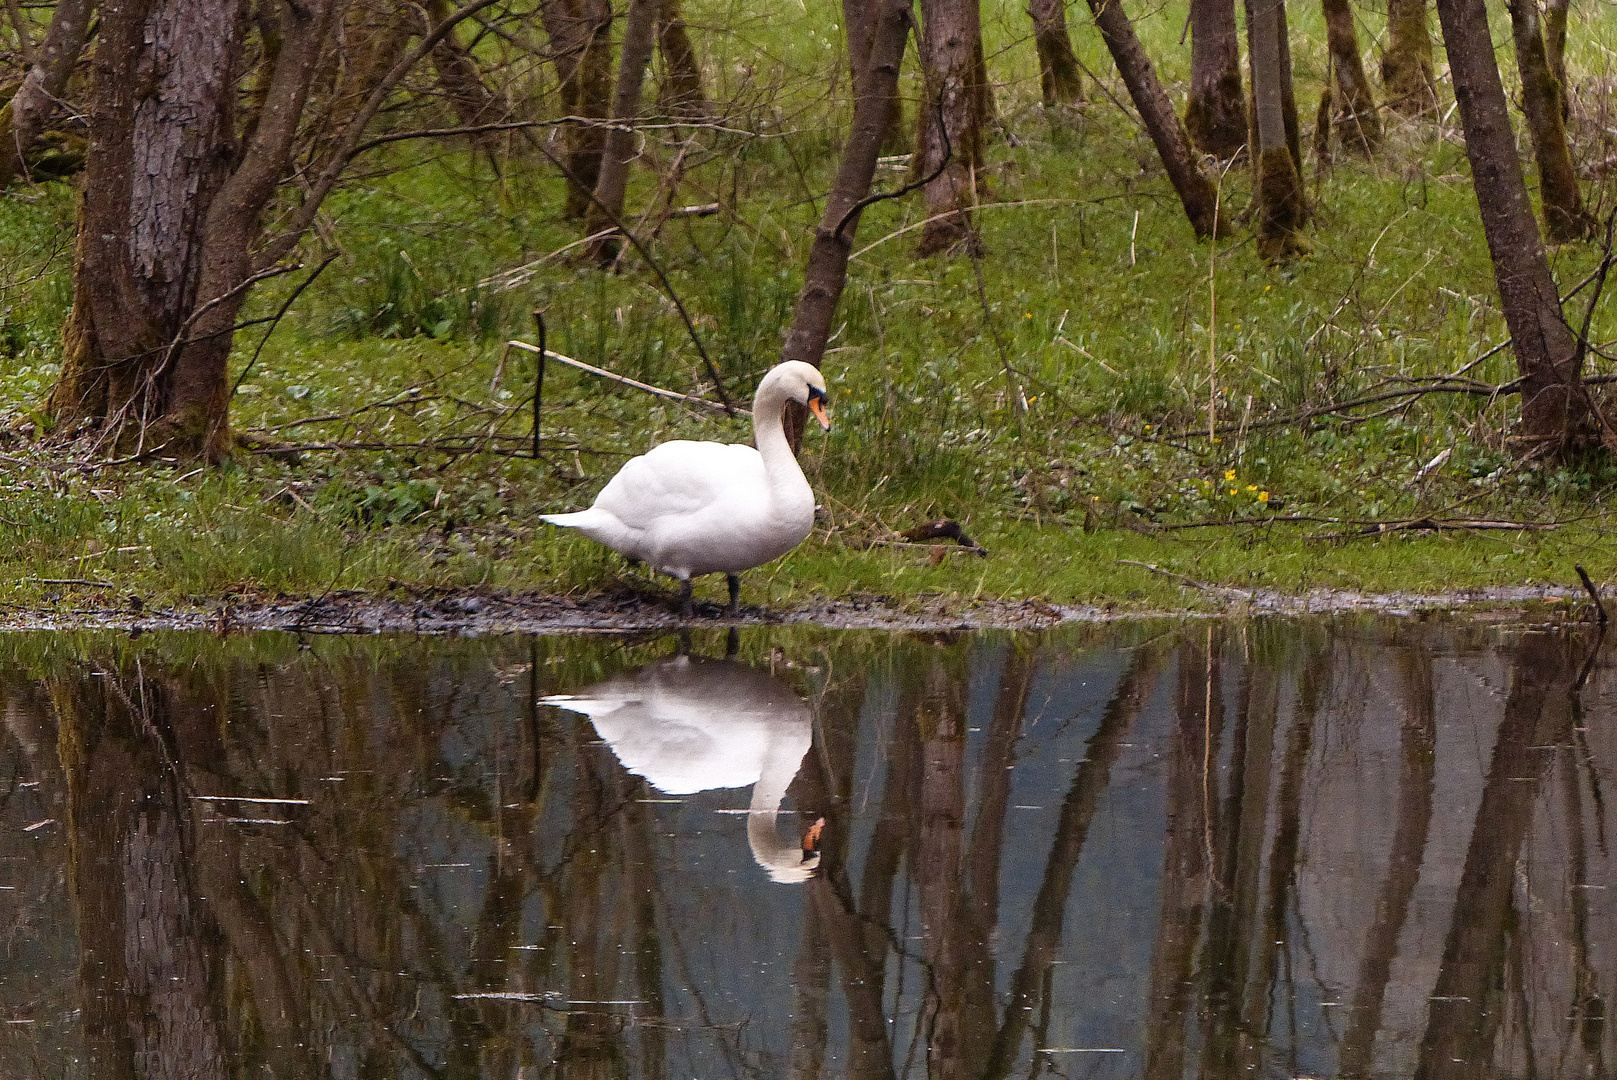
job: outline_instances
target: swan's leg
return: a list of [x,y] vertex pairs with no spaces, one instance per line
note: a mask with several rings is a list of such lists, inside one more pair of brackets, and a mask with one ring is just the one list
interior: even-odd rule
[[740,580],[738,575],[734,573],[728,573],[726,577],[729,591],[729,615],[735,617],[739,615]]
[[681,581],[680,602],[680,615],[682,619],[688,619],[692,617],[692,580],[684,577]]

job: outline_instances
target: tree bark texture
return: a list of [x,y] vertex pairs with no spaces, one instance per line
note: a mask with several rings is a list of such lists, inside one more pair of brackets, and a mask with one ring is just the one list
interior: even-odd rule
[[[613,16],[610,0],[542,0],[539,13],[548,37],[559,84],[562,107],[566,115],[589,119],[604,119],[610,111],[612,83],[611,73]],[[569,217],[582,220],[591,204],[589,195],[596,188],[606,137],[605,127],[579,123],[560,129],[561,159],[569,185],[564,213]]]
[[[897,105],[898,75],[911,24],[911,0],[883,0],[874,8],[864,73],[856,80],[852,125],[839,161],[833,187],[810,248],[804,284],[794,307],[793,320],[782,347],[781,360],[800,360],[817,365],[824,352],[847,273],[847,263],[861,212],[855,208],[869,193],[879,155]],[[857,31],[851,24],[847,30],[851,36]]]
[[703,85],[701,66],[678,0],[660,0],[657,15],[657,49],[663,64],[659,96],[659,106],[672,117],[704,117],[708,112]]
[[0,113],[0,187],[4,189],[19,173],[26,176],[28,169],[25,157],[61,109],[60,102],[86,42],[93,0],[60,0],[55,9],[43,45],[37,50],[21,85]]
[[1065,14],[1066,0],[1030,0],[1029,11],[1034,26],[1034,42],[1039,62],[1042,103],[1046,109],[1075,104],[1084,99],[1081,72],[1071,41]]
[[[614,90],[612,111],[613,125],[607,134],[592,203],[585,216],[585,235],[589,236],[612,227],[624,210],[630,166],[638,155],[637,137],[632,125],[639,116],[644,76],[654,48],[658,0],[630,0],[620,52],[617,82]],[[586,249],[587,257],[601,266],[610,265],[617,257],[622,241],[615,235],[594,240]]]
[[1146,129],[1153,142],[1198,238],[1210,236],[1218,229],[1217,194],[1212,182],[1201,170],[1184,127],[1172,105],[1119,0],[1088,0],[1091,12]]
[[279,41],[260,112],[237,136],[236,81],[247,25],[245,2],[131,0],[102,4],[94,64],[85,194],[81,203],[73,311],[64,332],[63,367],[51,399],[52,413],[62,421],[88,421],[130,437],[144,450],[165,443],[171,452],[219,460],[230,452],[228,361],[235,321],[258,266],[255,257],[278,258],[296,241],[283,235],[279,249],[254,254],[262,232],[261,218],[288,166],[310,86],[317,74],[337,0],[281,6],[277,29]]
[[1191,82],[1185,115],[1185,125],[1193,145],[1202,153],[1224,160],[1232,159],[1248,144],[1248,124],[1239,63],[1239,46],[1233,0],[1191,0],[1190,10],[1191,46]]
[[1281,63],[1285,52],[1283,0],[1250,0],[1248,10],[1254,101],[1253,116],[1257,149],[1253,157],[1258,209],[1258,248],[1263,257],[1272,261],[1286,260],[1309,250],[1301,231],[1307,216],[1297,153],[1290,144],[1286,121],[1284,81],[1289,77],[1288,65]]
[[1435,115],[1437,108],[1432,44],[1427,15],[1427,0],[1388,0],[1388,40],[1382,55],[1381,72],[1384,99],[1387,106],[1407,117]]
[[1564,90],[1548,61],[1544,34],[1536,0],[1510,0],[1509,7],[1516,58],[1521,82],[1521,108],[1527,122],[1539,175],[1540,194],[1547,235],[1551,241],[1565,242],[1589,237],[1597,224],[1584,207],[1563,121],[1565,100]]
[[1506,99],[1495,57],[1483,0],[1438,0],[1437,7],[1466,143],[1466,150],[1504,315],[1523,384],[1520,435],[1527,441],[1554,450],[1565,450],[1592,435],[1595,420],[1580,373],[1575,336],[1563,317],[1557,289],[1531,208],[1510,125]]
[[1323,0],[1332,83],[1334,87],[1335,113],[1332,122],[1338,130],[1342,144],[1352,152],[1368,155],[1380,145],[1383,133],[1374,97],[1364,70],[1352,11],[1348,0]]
[[943,170],[923,187],[925,215],[931,220],[923,227],[917,250],[923,256],[947,251],[964,241],[974,243],[969,211],[975,204],[982,162],[982,132],[986,117],[985,87],[980,59],[980,28],[978,0],[920,0],[921,25],[919,48],[926,94],[918,115],[917,151],[914,157],[914,173],[923,178]]
[[1546,0],[1544,15],[1544,38],[1547,60],[1551,73],[1561,88],[1561,112],[1563,121],[1570,119],[1569,98],[1570,88],[1565,65],[1565,53],[1570,0]]

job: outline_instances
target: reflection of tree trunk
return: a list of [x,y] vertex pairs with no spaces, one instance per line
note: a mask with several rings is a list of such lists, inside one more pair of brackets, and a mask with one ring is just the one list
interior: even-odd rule
[[814,907],[841,975],[841,983],[848,1010],[848,1076],[854,1080],[894,1080],[892,1049],[881,990],[882,953],[868,952],[861,919],[851,902],[845,880],[839,881],[836,874],[823,872],[808,882],[809,900]]
[[1585,238],[1595,229],[1595,221],[1585,210],[1564,127],[1564,90],[1549,62],[1536,0],[1510,0],[1509,6],[1518,69],[1521,82],[1521,106],[1530,133],[1539,174],[1540,191],[1547,236],[1553,241],[1563,242]]
[[798,955],[791,976],[792,1008],[788,1038],[789,1054],[786,1073],[788,1080],[819,1080],[824,1067],[829,1030],[828,1011],[832,958],[825,946],[826,931],[822,914],[822,905],[811,902],[805,905]]
[[964,784],[965,723],[962,679],[941,660],[933,659],[922,676],[925,681],[914,717],[899,716],[899,723],[915,723],[921,734],[921,776],[915,835],[915,855],[911,872],[916,884],[918,910],[929,969],[923,1006],[928,1016],[927,1048],[929,1080],[958,1080],[965,1075],[967,1045],[964,1030],[965,935],[962,880],[965,801]]
[[1248,127],[1239,62],[1239,48],[1233,0],[1190,0],[1190,19],[1192,39],[1190,89],[1185,112],[1185,124],[1190,138],[1200,152],[1225,160],[1232,158],[1248,143]]
[[[1560,760],[1564,798],[1565,828],[1569,841],[1568,848],[1571,876],[1570,899],[1572,927],[1574,976],[1571,1020],[1583,1051],[1589,1060],[1587,1075],[1605,1076],[1604,1043],[1606,1008],[1599,986],[1599,976],[1591,957],[1591,940],[1589,927],[1587,825],[1582,798],[1581,770],[1578,761],[1570,756],[1561,756]],[[1580,700],[1574,695],[1574,728],[1584,726]]]
[[985,91],[979,66],[980,32],[978,0],[920,0],[922,22],[918,49],[925,78],[926,100],[919,112],[917,146],[912,169],[918,178],[943,170],[923,188],[926,218],[937,218],[925,225],[916,251],[923,256],[946,251],[972,236],[968,212],[975,203],[982,163],[982,132],[985,120]]
[[[657,0],[629,0],[612,107],[613,125],[606,137],[592,203],[585,215],[584,235],[589,236],[611,227],[624,211],[630,167],[637,155],[637,136],[633,126],[639,117],[644,76],[654,47]],[[610,265],[617,257],[622,241],[620,237],[608,236],[591,242],[586,249],[587,257],[601,266]]]
[[1419,878],[1433,810],[1436,737],[1432,665],[1429,650],[1417,645],[1398,658],[1402,668],[1402,762],[1395,830],[1386,875],[1377,898],[1360,961],[1349,1022],[1340,1046],[1340,1073],[1345,1077],[1366,1077],[1372,1072],[1375,1036],[1380,1029],[1382,1008],[1399,940]]
[[1141,1074],[1149,1080],[1178,1080],[1184,1073],[1187,1009],[1193,981],[1194,960],[1209,883],[1207,848],[1212,777],[1205,771],[1217,757],[1216,744],[1222,721],[1217,699],[1210,692],[1218,674],[1215,653],[1187,644],[1179,649],[1175,728],[1170,748],[1167,787],[1167,831],[1160,891],[1160,907],[1147,992],[1145,1063]]
[[168,1076],[221,1080],[235,1073],[227,1051],[217,931],[195,891],[192,829],[165,688],[151,681],[125,688],[120,670],[98,679],[58,684],[53,695],[62,727],[61,750],[68,779],[68,820],[79,947],[87,1075],[102,1078]]
[[1474,1077],[1491,1052],[1506,1003],[1500,998],[1518,859],[1532,820],[1542,778],[1553,762],[1555,749],[1570,741],[1572,724],[1571,691],[1577,668],[1570,655],[1566,636],[1534,632],[1523,635],[1512,659],[1512,681],[1465,861],[1419,1055],[1416,1080]]
[[1428,0],[1388,0],[1388,42],[1382,55],[1381,74],[1385,103],[1391,108],[1407,116],[1434,115],[1437,108],[1432,45],[1428,22]]
[[1037,1006],[1048,1007],[1047,979],[1061,942],[1066,906],[1074,874],[1099,802],[1109,783],[1111,771],[1123,747],[1123,740],[1153,690],[1165,657],[1159,649],[1149,648],[1138,650],[1110,698],[1097,730],[1088,742],[1060,812],[1041,885],[1033,905],[1030,925],[1021,963],[1013,979],[1001,1026],[995,1036],[982,1071],[984,1080],[1003,1080],[1008,1076]]
[[1353,14],[1348,0],[1323,0],[1331,74],[1336,99],[1333,123],[1340,131],[1342,142],[1350,151],[1365,154],[1372,152],[1381,142],[1382,130],[1373,95],[1363,68]]
[[1294,727],[1283,770],[1275,816],[1278,823],[1269,869],[1270,901],[1259,920],[1260,894],[1278,701],[1274,672],[1253,661],[1247,665],[1232,740],[1231,779],[1215,849],[1215,884],[1210,905],[1204,962],[1208,1005],[1204,1012],[1203,1072],[1211,1076],[1253,1074],[1235,1067],[1238,1061],[1251,1068],[1265,1028],[1276,959],[1285,945],[1287,918],[1286,901],[1293,887],[1302,784],[1311,733],[1306,715]]
[[1078,103],[1083,97],[1081,73],[1071,41],[1065,16],[1066,0],[1030,0],[1029,11],[1034,26],[1034,42],[1039,61],[1042,104],[1047,109]]
[[1201,170],[1185,130],[1119,0],[1088,0],[1095,21],[1176,191],[1197,237],[1211,236],[1217,228],[1217,195],[1213,184]]

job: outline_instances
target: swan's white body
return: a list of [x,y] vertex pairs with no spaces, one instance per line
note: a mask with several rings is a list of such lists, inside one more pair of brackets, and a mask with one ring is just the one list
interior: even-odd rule
[[576,529],[608,547],[682,581],[719,571],[732,577],[732,603],[735,592],[734,575],[784,555],[807,537],[813,526],[814,496],[783,432],[782,413],[788,399],[810,406],[823,426],[830,427],[823,410],[825,379],[812,365],[792,360],[770,370],[759,384],[753,406],[755,446],[681,440],[663,443],[626,463],[585,511],[543,516],[544,521]]
[[819,855],[805,852],[801,843],[782,841],[775,827],[780,806],[812,742],[811,714],[803,701],[771,676],[734,661],[697,659],[680,656],[580,689],[577,693],[543,698],[546,703],[586,715],[629,773],[643,777],[664,794],[679,795],[720,788],[752,787],[747,832],[754,859],[776,882],[805,882],[818,864]]

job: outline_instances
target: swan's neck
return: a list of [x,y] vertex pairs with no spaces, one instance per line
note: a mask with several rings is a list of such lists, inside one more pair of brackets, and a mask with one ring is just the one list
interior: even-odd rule
[[801,882],[809,878],[819,861],[818,854],[805,858],[802,842],[782,841],[776,827],[780,807],[808,749],[807,744],[791,739],[770,746],[760,776],[753,788],[747,827],[749,844],[756,862],[768,872],[772,880],[783,883]]
[[801,468],[785,434],[783,422],[783,412],[788,399],[786,393],[772,380],[766,378],[758,387],[753,404],[754,439],[773,488],[785,483],[796,487],[805,483]]

